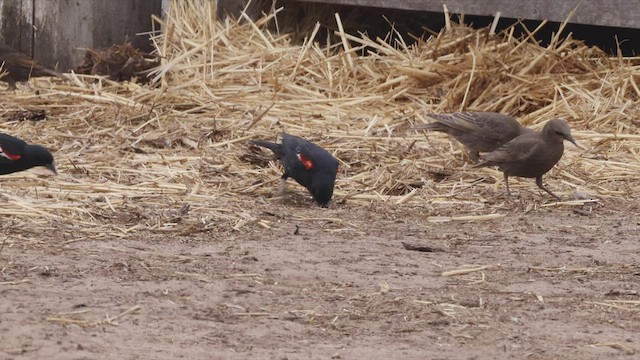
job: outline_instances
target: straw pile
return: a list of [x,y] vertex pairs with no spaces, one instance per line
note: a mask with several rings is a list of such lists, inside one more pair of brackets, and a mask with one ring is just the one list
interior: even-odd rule
[[[456,24],[410,47],[394,32],[385,41],[336,31],[338,42],[329,44],[315,37],[319,29],[317,25],[302,44],[292,44],[292,36],[272,30],[278,11],[254,21],[216,20],[214,1],[174,1],[166,19],[157,21],[164,31],[152,34],[162,64],[151,72],[152,84],[118,83],[98,76],[74,75],[72,85],[55,79],[32,79],[40,94],[29,90],[6,94],[0,112],[5,118],[18,111],[46,111],[46,121],[4,121],[0,130],[54,149],[61,175],[52,177],[23,172],[3,177],[0,207],[4,229],[24,238],[43,229],[56,230],[69,241],[128,235],[140,229],[184,234],[211,229],[242,230],[247,223],[269,228],[269,220],[262,218],[255,204],[275,201],[280,172],[274,163],[262,168],[245,141],[254,138],[273,138],[281,131],[303,136],[324,146],[342,162],[333,206],[355,206],[379,203],[401,212],[417,209],[429,215],[453,215],[468,221],[484,215],[492,218],[514,205],[504,200],[501,173],[493,169],[469,169],[461,146],[442,134],[423,134],[408,130],[415,124],[427,122],[426,113],[466,110],[501,112],[519,117],[524,125],[539,129],[546,120],[559,116],[569,121],[577,140],[589,149],[585,152],[568,144],[562,162],[544,178],[554,192],[581,204],[590,199],[635,199],[640,183],[640,135],[636,134],[640,112],[640,61],[608,56],[575,40],[555,38],[544,48],[528,37],[519,40],[508,33],[495,35]],[[512,191],[522,194],[526,208],[536,208],[550,199],[538,195],[533,180],[513,180]],[[291,190],[311,203],[307,191],[290,183]],[[336,16],[337,29],[342,29],[340,18]]]
[[121,45],[115,44],[108,48],[100,50],[88,49],[85,52],[82,63],[73,71],[78,74],[107,75],[109,79],[117,81],[126,81],[134,77],[139,81],[144,83],[148,81],[146,71],[157,66],[158,64],[154,56],[144,53],[137,49],[127,40]]

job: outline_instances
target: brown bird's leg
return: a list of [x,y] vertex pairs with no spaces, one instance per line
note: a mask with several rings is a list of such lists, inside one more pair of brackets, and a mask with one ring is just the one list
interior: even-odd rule
[[546,188],[543,184],[542,180],[542,176],[538,176],[537,178],[536,176],[536,185],[540,188],[544,190],[552,196],[557,200],[560,201],[561,199],[556,195]]
[[511,197],[510,189],[509,191],[508,176],[506,172],[502,175],[504,175],[504,181],[505,183],[507,196]]

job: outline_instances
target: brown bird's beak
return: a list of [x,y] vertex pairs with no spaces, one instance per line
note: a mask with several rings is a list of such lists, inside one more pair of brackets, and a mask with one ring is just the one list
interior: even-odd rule
[[53,172],[53,173],[57,175],[58,174],[55,166],[55,163],[51,162],[53,163],[51,163],[47,165],[46,164],[46,168],[47,168]]
[[572,143],[577,147],[580,149],[585,150],[586,150],[583,146],[579,145],[574,138],[570,135],[569,135],[565,138]]

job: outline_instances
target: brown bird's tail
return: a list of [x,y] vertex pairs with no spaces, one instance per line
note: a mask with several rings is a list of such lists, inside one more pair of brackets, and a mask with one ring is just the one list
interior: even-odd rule
[[54,70],[52,70],[38,64],[33,64],[33,66],[31,69],[31,77],[50,76],[54,76],[60,78],[64,80],[68,80],[68,78],[63,74]]
[[9,83],[9,89],[15,89],[15,82],[27,81],[30,77],[53,76],[66,80],[70,80],[61,73],[50,69],[37,63],[30,57],[4,44],[0,43],[0,62],[5,73],[2,77],[1,80]]

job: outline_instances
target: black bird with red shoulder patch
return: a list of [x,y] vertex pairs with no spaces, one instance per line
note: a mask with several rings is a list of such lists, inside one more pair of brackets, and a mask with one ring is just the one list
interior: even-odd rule
[[50,151],[39,145],[34,145],[28,144],[22,140],[9,135],[0,133],[0,175],[8,174],[26,170],[38,166],[42,166],[47,168],[57,174],[53,157]]
[[282,176],[282,192],[284,196],[285,183],[286,179],[290,177],[309,190],[314,200],[321,206],[326,207],[332,197],[336,177],[338,169],[338,160],[324,149],[302,138],[284,133],[281,133],[281,144],[260,140],[256,140],[249,142],[255,145],[267,148],[273,151],[278,157],[284,168],[284,172]]

